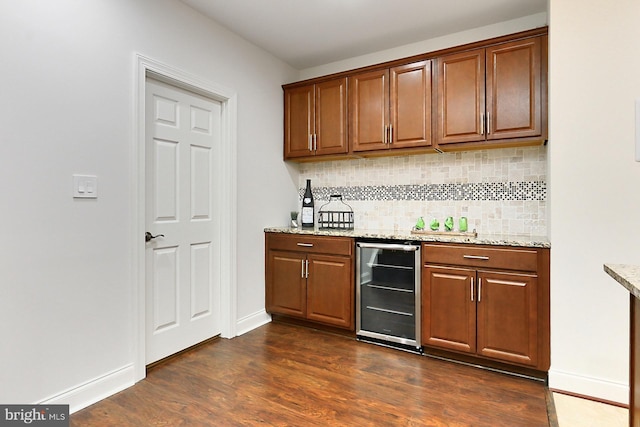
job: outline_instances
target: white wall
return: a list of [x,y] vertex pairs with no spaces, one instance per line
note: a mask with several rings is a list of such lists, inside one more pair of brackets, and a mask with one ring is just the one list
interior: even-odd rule
[[637,54],[637,43],[640,38],[640,2],[633,0],[606,2],[594,0],[551,0],[549,13],[550,25],[550,205],[551,253],[552,365],[550,373],[550,387],[619,402],[628,401],[628,293],[603,272],[603,262],[640,264],[640,193],[637,188],[640,178],[640,163],[634,162],[634,99],[640,97],[640,58]]
[[[134,220],[133,168],[135,52],[238,92],[238,144],[238,319],[264,312],[263,226],[287,224],[287,214],[297,203],[297,171],[282,162],[282,83],[297,79],[296,71],[175,0],[26,0],[0,3],[0,37],[2,97],[0,104],[0,163],[2,244],[0,248],[0,403],[30,403],[62,400],[71,393],[79,393],[84,401],[74,403],[73,409],[132,382],[136,324],[133,314],[136,286],[131,236]],[[97,174],[100,192],[98,200],[73,200],[70,181],[73,173]]]
[[547,25],[547,13],[541,13],[513,20],[456,33],[377,52],[332,63],[301,70],[299,80],[307,79],[384,62],[461,45],[545,26]]

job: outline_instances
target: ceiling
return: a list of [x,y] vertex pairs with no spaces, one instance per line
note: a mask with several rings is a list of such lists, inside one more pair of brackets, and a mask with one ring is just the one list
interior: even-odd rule
[[297,69],[304,69],[462,31],[545,12],[548,0],[302,0],[180,0],[186,4],[215,20],[220,24],[254,44],[264,49]]

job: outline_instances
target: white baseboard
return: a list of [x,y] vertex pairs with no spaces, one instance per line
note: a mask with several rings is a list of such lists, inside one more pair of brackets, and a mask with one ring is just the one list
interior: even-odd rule
[[237,323],[236,336],[239,336],[250,331],[270,322],[271,322],[271,317],[264,309],[257,312],[244,317],[240,319],[238,319]]
[[590,397],[597,399],[619,403],[627,405],[629,401],[629,388],[628,384],[609,381],[591,377],[584,376],[573,373],[554,370],[549,370],[549,388]]
[[46,399],[38,404],[66,404],[70,405],[70,413],[76,412],[103,399],[119,392],[131,386],[135,383],[134,368],[132,363],[116,370],[77,386],[64,391],[57,395]]
[[[42,400],[39,404],[68,404],[70,407],[70,414],[76,412],[101,400],[117,393],[135,384],[135,374],[134,365],[130,364],[106,374],[64,391],[54,396]],[[237,323],[237,336],[241,335],[270,322],[272,317],[263,310],[257,312],[239,319]]]
[[[54,396],[42,400],[39,404],[68,404],[70,407],[70,414],[76,412],[101,400],[117,393],[135,384],[136,381],[134,365],[130,364],[99,377],[93,379],[64,391]],[[270,322],[272,317],[263,310],[257,312],[239,319],[237,323],[237,336],[241,335]]]

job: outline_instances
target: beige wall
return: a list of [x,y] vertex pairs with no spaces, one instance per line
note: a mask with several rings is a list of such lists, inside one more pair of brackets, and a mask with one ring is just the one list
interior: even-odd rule
[[640,165],[634,161],[634,100],[640,97],[640,57],[637,46],[640,39],[640,2],[633,0],[606,2],[595,0],[551,0],[549,12],[550,38],[550,118],[549,167],[551,251],[552,361],[550,387],[622,402],[627,402],[628,384],[628,294],[603,272],[603,262],[640,264]]

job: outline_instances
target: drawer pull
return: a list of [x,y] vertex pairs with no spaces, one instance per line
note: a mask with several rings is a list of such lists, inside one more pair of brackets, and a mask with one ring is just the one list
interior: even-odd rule
[[312,247],[315,246],[311,243],[297,243],[297,246],[306,247]]
[[467,255],[463,255],[463,258],[467,259],[482,260],[489,260],[489,257],[487,256],[483,256]]
[[477,299],[479,304],[481,302],[482,288],[482,279],[480,278],[478,278],[478,297]]

